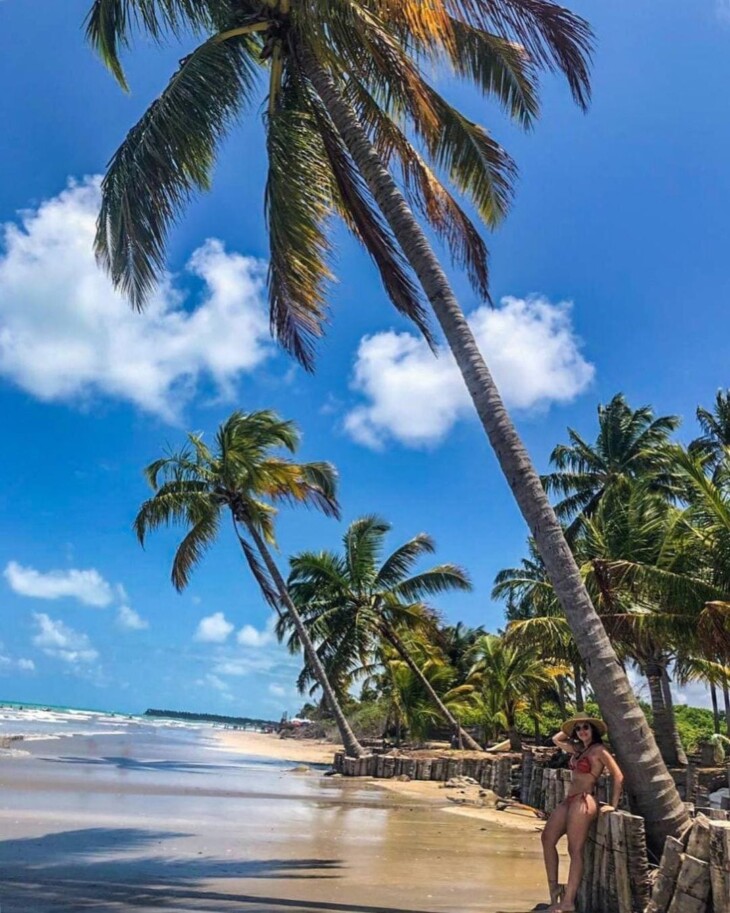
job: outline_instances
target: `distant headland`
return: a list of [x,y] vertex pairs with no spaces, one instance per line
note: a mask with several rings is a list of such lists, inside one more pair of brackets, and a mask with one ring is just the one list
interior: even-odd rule
[[191,722],[202,722],[217,723],[238,728],[264,730],[278,730],[280,725],[278,721],[275,721],[253,718],[181,711],[154,709],[146,709],[144,716],[160,718],[166,718]]

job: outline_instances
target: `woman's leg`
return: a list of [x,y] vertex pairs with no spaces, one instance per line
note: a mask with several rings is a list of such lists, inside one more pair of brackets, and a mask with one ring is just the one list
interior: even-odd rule
[[564,896],[558,908],[560,912],[574,910],[577,895],[584,869],[584,849],[590,828],[597,815],[597,804],[592,795],[573,801],[568,811],[567,822],[568,850],[570,858],[569,876]]
[[555,904],[558,898],[558,883],[559,859],[557,849],[557,843],[566,832],[567,827],[568,807],[566,803],[560,803],[552,813],[546,824],[541,836],[546,871],[550,892],[551,904]]

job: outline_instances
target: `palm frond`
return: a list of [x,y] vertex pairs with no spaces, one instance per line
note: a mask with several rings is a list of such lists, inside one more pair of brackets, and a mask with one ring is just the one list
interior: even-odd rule
[[435,595],[452,590],[471,591],[472,584],[466,571],[458,566],[453,564],[446,563],[438,565],[427,571],[409,578],[396,585],[393,590],[399,598],[411,602],[421,601],[424,597]]
[[222,42],[209,39],[185,59],[165,90],[132,129],[112,159],[102,185],[102,200],[97,226],[95,248],[98,259],[110,274],[115,287],[120,288],[136,308],[141,309],[164,270],[166,241],[170,227],[195,190],[207,190],[218,145],[252,94],[259,64],[243,38]]
[[340,137],[320,106],[316,104],[315,109],[321,136],[340,198],[340,212],[350,228],[362,243],[378,268],[386,293],[398,311],[414,322],[429,344],[434,345],[428,318],[421,293],[392,233],[376,209],[366,185],[356,168]]
[[534,61],[550,70],[560,70],[566,77],[573,97],[582,108],[586,108],[590,99],[589,67],[593,44],[593,33],[585,20],[551,0],[490,0],[489,4],[480,0],[445,0],[447,7],[454,16],[485,30],[516,41],[524,47]]
[[328,264],[331,251],[326,232],[326,224],[333,207],[328,159],[319,134],[317,121],[312,113],[303,108],[300,88],[291,81],[281,94],[280,105],[268,119],[267,142],[269,170],[266,188],[266,212],[270,244],[269,289],[270,315],[272,330],[282,345],[309,371],[313,368],[315,342],[322,335],[326,316],[326,285],[333,277]]
[[395,550],[383,563],[376,576],[375,585],[386,588],[393,587],[402,582],[420,557],[426,554],[431,554],[435,552],[435,544],[432,538],[426,534],[422,533],[414,537]]

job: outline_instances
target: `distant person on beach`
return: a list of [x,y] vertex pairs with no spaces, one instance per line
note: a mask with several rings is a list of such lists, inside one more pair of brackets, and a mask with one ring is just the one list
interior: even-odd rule
[[[541,835],[551,903],[548,913],[572,913],[575,909],[576,898],[583,871],[583,852],[590,827],[600,811],[594,792],[599,778],[606,769],[612,778],[613,786],[612,805],[601,805],[600,812],[609,812],[619,805],[623,781],[623,773],[603,742],[608,729],[601,719],[580,715],[565,722],[553,740],[558,747],[570,754],[571,783],[567,797],[552,813]],[[560,885],[558,875],[559,865],[557,842],[567,833],[570,864],[567,886]]]

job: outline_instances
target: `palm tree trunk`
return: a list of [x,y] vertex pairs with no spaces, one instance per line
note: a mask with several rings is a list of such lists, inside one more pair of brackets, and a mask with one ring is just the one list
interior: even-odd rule
[[568,714],[567,708],[566,689],[565,679],[562,675],[557,677],[556,683],[557,687],[557,697],[560,711],[564,718],[566,718]]
[[683,745],[681,739],[677,725],[676,716],[674,709],[674,701],[671,689],[671,685],[666,663],[664,663],[662,675],[662,686],[664,697],[664,701],[671,726],[672,736],[679,765],[683,767],[688,766],[688,759]]
[[282,603],[289,613],[302,645],[307,660],[321,688],[328,707],[336,722],[347,756],[359,758],[365,755],[365,751],[358,741],[343,712],[313,643],[299,613],[289,595],[286,584],[263,538],[252,524],[246,523],[246,527],[258,550],[275,585]]
[[673,708],[667,707],[665,690],[662,679],[665,671],[663,665],[657,660],[647,661],[645,670],[649,688],[651,705],[652,709],[654,734],[663,758],[666,764],[671,767],[676,767],[680,765],[674,733],[676,728],[674,719]]
[[332,78],[319,65],[315,57],[304,47],[298,50],[302,64],[429,299],[504,474],[532,534],[567,619],[609,729],[633,807],[646,819],[647,838],[654,852],[661,851],[666,835],[678,836],[689,824],[689,817],[659,751],[651,731],[580,576],[580,572],[534,466],[506,410],[500,394],[442,268],[411,209],[358,120],[352,106],[342,96]]
[[713,729],[715,734],[720,733],[720,715],[718,701],[717,689],[715,683],[711,680],[709,684],[713,716]]
[[730,737],[730,688],[727,681],[723,681],[723,690],[725,713],[726,732],[729,739]]
[[470,750],[482,751],[483,749],[475,739],[461,727],[459,723],[445,705],[410,654],[406,646],[396,632],[389,625],[381,624],[381,630],[383,635],[395,649],[417,678],[444,719],[449,723],[460,742],[464,742]]
[[579,662],[575,662],[573,665],[573,673],[575,688],[575,704],[577,712],[584,712],[585,708],[583,689],[583,685],[582,670]]

